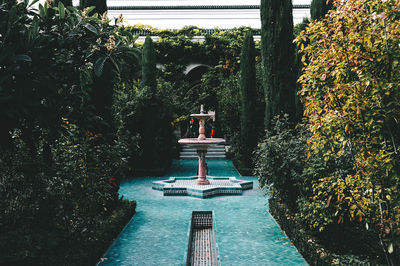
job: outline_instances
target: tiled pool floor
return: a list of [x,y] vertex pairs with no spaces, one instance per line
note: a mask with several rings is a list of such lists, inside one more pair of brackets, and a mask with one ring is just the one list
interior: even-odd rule
[[[221,265],[306,265],[305,261],[281,231],[275,221],[267,211],[267,200],[258,187],[257,179],[253,177],[240,177],[233,167],[231,162],[226,160],[208,160],[209,174],[215,176],[234,176],[244,180],[254,180],[254,189],[245,191],[242,196],[223,196],[206,199],[201,199],[190,197],[165,197],[158,191],[152,189],[152,181],[167,179],[166,177],[138,178],[122,183],[120,192],[125,198],[137,201],[137,212],[131,221],[111,246],[103,257],[108,258],[99,265],[182,265],[187,245],[187,234],[191,212],[195,210],[214,210],[216,230],[216,237]],[[168,176],[188,176],[195,175],[197,160],[180,160],[174,162]]]

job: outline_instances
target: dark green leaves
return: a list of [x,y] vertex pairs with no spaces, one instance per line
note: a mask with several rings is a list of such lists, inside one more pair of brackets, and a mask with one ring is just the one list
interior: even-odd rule
[[106,56],[101,56],[103,57],[99,57],[96,61],[94,65],[94,71],[96,75],[96,76],[100,77],[103,71],[105,60],[106,62],[107,58]]
[[32,62],[32,60],[30,56],[22,54],[14,56],[14,60],[17,61]]

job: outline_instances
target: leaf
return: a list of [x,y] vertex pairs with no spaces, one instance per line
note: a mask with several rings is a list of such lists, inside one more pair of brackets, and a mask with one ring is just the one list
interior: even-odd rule
[[33,5],[39,1],[40,0],[34,0],[27,6],[29,7],[33,6]]
[[350,132],[350,128],[348,123],[345,127],[345,133],[349,133]]
[[98,33],[97,28],[90,24],[85,24],[84,27],[88,29],[90,31],[97,35]]
[[33,18],[31,31],[33,35],[37,35],[37,34],[39,31],[39,18],[35,16],[34,18]]
[[120,72],[120,69],[118,63],[110,56],[109,58],[110,60],[113,64],[117,72]]
[[103,71],[104,64],[107,58],[108,57],[104,56],[99,58],[98,58],[95,63],[94,66],[94,71],[97,77],[100,77]]
[[328,200],[326,206],[327,207],[329,207],[332,197],[332,196],[331,194],[328,198]]
[[39,4],[39,13],[40,17],[43,17],[41,18],[45,17],[45,12],[43,7],[42,4]]
[[23,54],[19,54],[21,55],[16,55],[14,58],[15,61],[21,61],[28,62],[32,62],[32,60],[30,56]]
[[393,253],[394,250],[393,245],[391,242],[388,247],[388,252],[389,254]]
[[92,7],[88,7],[86,10],[86,14],[89,15],[89,13],[95,9],[95,6],[90,6]]
[[65,8],[62,2],[61,1],[58,3],[59,15],[60,19],[63,19],[65,16]]

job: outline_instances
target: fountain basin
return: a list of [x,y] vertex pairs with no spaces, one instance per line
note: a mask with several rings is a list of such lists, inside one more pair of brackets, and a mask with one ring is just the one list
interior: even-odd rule
[[225,139],[219,138],[208,138],[204,140],[199,140],[196,138],[184,138],[186,139],[181,139],[177,142],[180,144],[189,145],[199,150],[206,150],[211,146],[220,144],[225,143]]
[[190,196],[200,198],[207,198],[220,195],[242,195],[243,191],[244,190],[253,188],[253,182],[236,179],[235,177],[221,177],[207,176],[207,179],[210,183],[206,185],[200,185],[196,182],[198,177],[196,175],[191,177],[171,177],[170,179],[161,181],[154,181],[152,184],[152,189],[162,191],[164,196]]

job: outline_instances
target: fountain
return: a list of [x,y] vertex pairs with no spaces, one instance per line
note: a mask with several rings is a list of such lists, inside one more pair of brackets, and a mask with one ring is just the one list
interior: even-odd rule
[[[233,195],[241,195],[243,189],[251,189],[253,186],[253,181],[248,181],[238,180],[234,177],[211,177],[207,178],[208,173],[208,169],[206,161],[206,154],[209,147],[216,145],[225,143],[225,139],[219,138],[206,138],[205,133],[205,122],[214,116],[211,114],[205,113],[203,105],[201,105],[200,114],[192,114],[190,116],[199,120],[199,134],[198,138],[185,138],[178,141],[179,144],[192,146],[196,149],[198,157],[198,173],[196,177],[172,177],[167,180],[153,182],[152,188],[156,190],[160,190],[164,192],[164,196],[181,195],[187,195],[197,197],[204,198],[216,195],[226,194]],[[208,180],[211,179],[212,183]]]
[[197,150],[198,158],[198,179],[196,180],[196,184],[201,185],[209,185],[210,183],[206,176],[207,176],[207,165],[205,159],[207,151],[209,147],[215,145],[225,143],[225,139],[219,138],[213,138],[207,139],[205,135],[205,122],[213,116],[205,113],[204,109],[202,104],[201,106],[200,114],[191,114],[191,116],[199,120],[199,134],[198,138],[189,138],[181,139],[177,142],[180,144],[193,146]]

